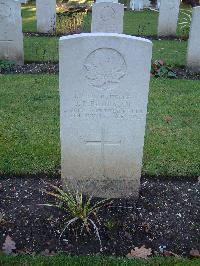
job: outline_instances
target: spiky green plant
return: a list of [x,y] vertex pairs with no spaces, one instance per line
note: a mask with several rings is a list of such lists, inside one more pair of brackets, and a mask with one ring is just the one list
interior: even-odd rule
[[54,207],[60,209],[66,213],[71,216],[71,219],[67,221],[67,222],[62,231],[60,235],[60,239],[63,234],[69,227],[71,225],[79,220],[82,222],[82,226],[81,231],[81,233],[85,227],[88,232],[89,232],[89,224],[93,227],[100,244],[100,250],[102,251],[103,247],[98,228],[92,217],[96,217],[98,211],[103,207],[109,202],[110,202],[110,199],[107,199],[101,200],[95,203],[92,203],[93,195],[87,198],[83,198],[83,193],[77,190],[76,191],[76,192],[71,191],[67,185],[65,190],[51,184],[48,184],[53,188],[54,192],[44,190],[42,191],[51,196],[52,196],[60,201],[58,204],[49,204],[51,203],[43,204],[39,204],[41,205],[50,207]]

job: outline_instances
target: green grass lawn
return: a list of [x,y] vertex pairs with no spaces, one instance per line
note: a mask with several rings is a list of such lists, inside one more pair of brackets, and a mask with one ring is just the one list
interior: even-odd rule
[[[147,36],[152,35],[157,35],[158,17],[159,13],[155,11],[145,10],[140,12],[134,11],[125,11],[124,20],[124,34],[133,35]],[[35,6],[31,5],[27,5],[22,7],[23,27],[23,32],[36,32],[36,10]],[[185,16],[184,12],[189,12],[190,8],[185,7],[181,7],[179,15],[179,18],[177,30],[177,36],[188,36],[190,22],[188,25],[187,29],[181,29],[180,22],[182,22]],[[82,28],[83,32],[90,32],[91,18],[91,13],[88,13],[83,22]]]
[[36,24],[36,7],[32,5],[26,5],[22,7],[22,11],[23,27],[23,32],[35,32],[37,31]]
[[[1,119],[0,130],[0,173],[4,175],[13,174],[21,175],[24,174],[46,173],[51,174],[58,170],[60,166],[59,120],[59,106],[58,83],[58,77],[53,75],[6,75],[0,77],[0,115]],[[200,158],[200,151],[198,146],[200,111],[198,107],[198,98],[200,95],[200,89],[199,81],[152,79],[151,84],[148,111],[149,109],[145,141],[143,167],[143,174],[154,176],[196,176],[199,174]],[[168,117],[170,117],[170,121],[168,123]]]
[[44,62],[49,61],[54,62],[58,62],[58,56],[59,58],[58,51],[59,37],[30,37],[26,36],[25,38],[24,36],[24,47],[25,61],[26,63],[35,62]]
[[[58,37],[24,37],[25,58],[25,62],[29,63],[30,62],[40,62],[47,61],[58,62]],[[152,60],[154,61],[158,59],[164,60],[168,65],[175,66],[182,66],[185,64],[186,56],[187,42],[183,41],[182,42],[178,41],[172,41],[164,40],[160,41],[156,40],[158,41],[153,41],[153,56]]]
[[[124,29],[123,33],[126,34],[130,35],[149,36],[156,36],[157,34],[158,20],[159,13],[155,11],[147,10],[143,10],[145,11],[125,11],[124,18]],[[190,23],[188,23],[188,27],[182,29],[180,24],[186,16],[184,13],[189,13],[191,9],[189,8],[184,7],[184,10],[181,9],[179,15],[179,19],[177,27],[177,36],[180,37],[187,37],[189,33],[189,29]],[[83,31],[86,32],[90,32],[91,30],[91,13],[88,13],[84,20],[83,25]]]
[[[26,37],[24,38],[25,60],[26,63],[35,62],[49,61],[54,62],[58,62],[58,37]],[[158,15],[158,12],[146,10],[147,11],[138,12],[126,11],[124,18],[124,33],[132,35],[156,35]],[[186,57],[187,41],[172,41],[164,40],[160,41],[156,40],[157,41],[153,41],[153,61],[160,59],[164,60],[168,65],[175,66],[185,66]],[[25,6],[22,8],[23,22],[23,31],[36,31],[35,7],[30,5],[31,6]],[[85,18],[83,25],[83,32],[90,32],[91,14],[88,14]],[[185,35],[185,32],[178,27],[178,35],[181,36]],[[182,10],[180,13],[180,20],[183,15]]]
[[0,256],[0,265],[5,266],[12,266],[16,265],[25,266],[47,266],[51,265],[60,266],[84,266],[124,266],[181,266],[197,266],[199,262],[198,260],[191,260],[171,258],[165,258],[161,257],[153,258],[147,260],[135,259],[133,260],[124,258],[92,256],[85,257],[79,256],[72,257],[61,255],[52,257],[30,256]]

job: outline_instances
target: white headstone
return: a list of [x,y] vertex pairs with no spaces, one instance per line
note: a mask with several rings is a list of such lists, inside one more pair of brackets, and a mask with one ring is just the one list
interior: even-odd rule
[[162,0],[157,0],[156,8],[159,10],[160,8],[160,1]]
[[146,118],[151,64],[152,44],[149,40],[121,34],[109,33],[90,33],[68,36],[60,38],[59,58],[60,84],[60,104],[61,156],[61,170],[62,180],[67,182],[68,186],[73,186],[73,178],[78,182],[78,186],[85,193],[89,194],[96,191],[95,196],[104,197],[127,197],[131,195],[137,197],[140,181]]
[[189,69],[195,72],[200,72],[200,6],[193,8],[192,22],[191,23],[190,34],[188,43],[187,60],[187,65]]
[[118,0],[96,0],[96,3],[104,3],[102,2],[107,3],[111,3],[109,2],[114,3],[118,3]]
[[143,0],[143,6],[147,8],[151,6],[151,1],[149,0]]
[[161,0],[159,12],[158,29],[158,36],[175,36],[176,34],[177,25],[179,12],[180,0]]
[[132,10],[138,11],[143,10],[144,7],[143,0],[131,0],[130,6]]
[[36,0],[36,7],[37,25],[37,31],[41,33],[53,33],[55,32],[56,24],[56,0]]
[[92,15],[91,32],[95,32],[118,33],[122,33],[123,31],[123,23],[124,9],[124,5],[116,3],[97,3],[92,6]]
[[22,4],[27,4],[29,0],[16,0],[18,1]]
[[13,0],[0,0],[0,60],[5,60],[14,61],[18,64],[23,64],[24,60],[23,41],[22,25],[21,10],[21,3],[17,1]]

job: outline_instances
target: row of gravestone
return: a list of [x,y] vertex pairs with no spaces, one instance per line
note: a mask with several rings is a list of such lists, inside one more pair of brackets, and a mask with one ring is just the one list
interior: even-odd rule
[[[17,61],[18,64],[23,64],[24,59],[22,26],[21,11],[21,7],[19,1],[11,0],[0,0],[0,59]],[[123,33],[123,23],[124,7],[122,4],[114,3],[105,3],[106,0],[98,0],[99,2],[104,1],[104,3],[95,3],[92,8],[92,24],[91,28],[92,32],[108,32]],[[199,28],[200,20],[200,7],[193,8],[193,12],[187,56],[187,66],[192,70],[198,72],[200,71],[200,26]],[[177,21],[178,17],[180,0],[171,0],[167,1],[163,0],[161,2],[158,27],[158,32],[159,36],[164,36],[176,34]],[[37,0],[36,4],[37,12],[37,19],[38,31],[43,32],[50,32],[55,27],[56,9],[56,0]]]
[[[125,197],[132,196],[137,197],[139,188],[141,172],[145,128],[149,87],[152,50],[152,42],[142,38],[115,33],[97,32],[99,33],[78,34],[59,38],[59,75],[60,97],[60,125],[61,147],[61,172],[63,184],[77,189],[87,194],[94,194],[99,197]],[[11,19],[7,21],[9,28],[14,35],[13,26],[19,26],[16,22],[16,14],[18,20],[21,24],[20,9],[12,9],[13,6],[7,4],[16,2],[12,0],[0,0],[1,9],[2,4],[7,17]],[[18,39],[13,40],[11,32],[7,43],[12,42],[16,43]],[[16,33],[22,35],[20,24],[20,30]],[[11,20],[15,24],[9,24]]]
[[[143,8],[148,8],[152,7],[152,4],[150,0],[131,0],[130,3],[130,8],[133,10],[139,11],[145,9]],[[156,6],[158,10],[160,6],[160,0],[157,0]]]

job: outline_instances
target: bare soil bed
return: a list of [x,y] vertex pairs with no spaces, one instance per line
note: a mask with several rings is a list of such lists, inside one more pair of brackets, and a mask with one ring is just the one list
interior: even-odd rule
[[[170,180],[142,178],[139,200],[135,203],[132,199],[124,200],[116,200],[106,205],[98,214],[98,219],[93,217],[98,226],[103,246],[102,254],[119,255],[126,255],[131,249],[144,245],[148,248],[152,248],[154,254],[159,254],[164,245],[166,250],[171,251],[179,255],[188,256],[191,249],[199,249],[200,241],[200,185],[197,179],[176,179]],[[8,234],[16,243],[17,252],[34,253],[52,253],[60,251],[64,251],[70,254],[74,254],[83,255],[100,253],[99,241],[91,227],[90,235],[85,231],[80,235],[80,224],[73,225],[59,240],[59,236],[66,221],[69,217],[59,210],[49,207],[39,206],[39,204],[54,202],[54,199],[44,193],[42,189],[49,189],[47,182],[58,185],[60,184],[60,178],[28,178],[13,177],[11,178],[0,178],[0,212],[4,215],[0,225],[0,250]]]
[[[51,63],[47,62],[45,63],[32,63],[26,64],[22,66],[18,65],[11,66],[11,67],[4,70],[0,70],[0,74],[58,74],[59,72],[59,64],[57,63]],[[181,67],[174,67],[170,68],[174,73],[176,77],[176,79],[198,80],[200,80],[200,73],[193,73],[188,70],[188,69]]]

